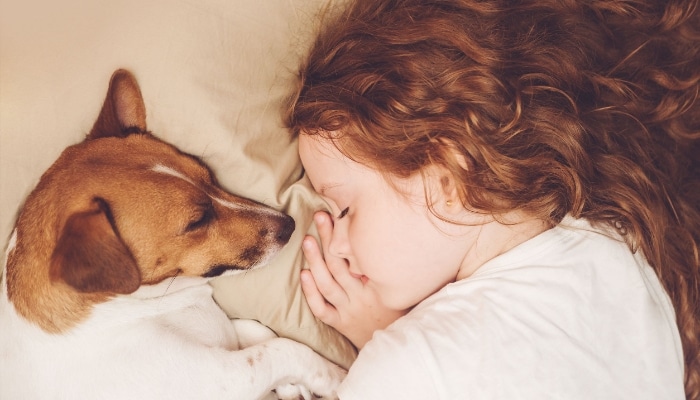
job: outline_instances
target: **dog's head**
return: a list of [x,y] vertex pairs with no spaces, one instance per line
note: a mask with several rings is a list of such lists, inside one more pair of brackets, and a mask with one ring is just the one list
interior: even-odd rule
[[[15,248],[9,253],[7,268],[8,295],[20,312],[24,306],[31,308],[26,296],[44,296],[53,289],[100,299],[116,294],[129,294],[143,284],[153,284],[177,275],[211,278],[233,270],[245,270],[265,263],[285,245],[294,229],[293,219],[268,207],[228,193],[219,187],[211,171],[199,159],[181,152],[147,132],[144,105],[138,85],[130,73],[120,70],[113,75],[103,108],[92,130],[84,142],[68,148],[42,177],[37,187],[28,198],[17,222]],[[26,294],[27,289],[46,293]]]

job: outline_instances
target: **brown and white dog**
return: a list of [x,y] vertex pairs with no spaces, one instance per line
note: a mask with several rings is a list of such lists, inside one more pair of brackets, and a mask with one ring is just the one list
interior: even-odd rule
[[144,102],[133,75],[121,69],[113,75],[102,111],[85,141],[68,148],[43,176],[24,204],[8,246],[0,303],[0,399],[259,399],[275,388],[299,385],[323,397],[332,397],[345,372],[300,343],[278,337],[240,350],[238,333],[212,298],[208,278],[262,266],[286,244],[295,226],[292,218],[265,206],[227,193],[218,186],[210,170],[197,159],[150,135],[146,130]]

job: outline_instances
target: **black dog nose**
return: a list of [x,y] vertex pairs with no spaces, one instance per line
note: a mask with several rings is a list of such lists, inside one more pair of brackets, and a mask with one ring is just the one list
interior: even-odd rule
[[276,238],[279,243],[287,243],[295,229],[295,222],[293,218],[287,215],[283,215],[285,216],[278,220],[278,226]]

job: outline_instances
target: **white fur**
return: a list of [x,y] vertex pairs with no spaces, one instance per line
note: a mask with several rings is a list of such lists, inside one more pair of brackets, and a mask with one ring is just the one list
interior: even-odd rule
[[3,276],[0,304],[0,399],[91,399],[234,399],[249,400],[267,397],[273,388],[280,387],[280,395],[291,396],[309,392],[303,389],[288,386],[287,383],[300,384],[319,394],[331,397],[344,372],[303,345],[290,340],[262,335],[264,342],[239,350],[239,338],[232,324],[211,297],[211,288],[204,279],[178,277],[152,286],[143,286],[131,295],[116,296],[111,300],[95,306],[87,320],[63,334],[48,334],[16,313],[13,304],[8,301],[6,283]]

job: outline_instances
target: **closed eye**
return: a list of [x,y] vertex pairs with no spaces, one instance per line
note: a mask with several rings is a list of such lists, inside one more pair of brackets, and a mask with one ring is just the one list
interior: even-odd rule
[[216,215],[213,205],[211,203],[207,203],[200,206],[200,212],[195,219],[194,219],[186,226],[185,231],[190,232],[199,229],[208,225],[212,221],[213,221]]
[[347,215],[349,211],[349,207],[346,207],[345,209],[340,212],[340,214],[335,218],[337,219],[341,219]]

